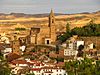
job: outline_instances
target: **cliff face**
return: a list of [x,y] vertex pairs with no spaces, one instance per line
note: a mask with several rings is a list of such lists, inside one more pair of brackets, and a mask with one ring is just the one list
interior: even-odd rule
[[[13,25],[17,25],[17,23],[21,23],[19,24],[24,25],[29,28],[33,26],[34,25],[48,25],[48,14],[38,14],[34,15],[30,14],[18,13],[4,14],[1,13],[0,16],[0,27],[4,27],[4,26],[9,28],[10,27]],[[65,27],[67,22],[70,22],[70,26],[71,28],[84,26],[85,25],[88,23],[89,23],[89,22],[92,18],[94,22],[98,24],[100,24],[100,11],[92,13],[88,13],[74,14],[69,14],[71,15],[65,14],[55,14],[57,29],[59,29],[61,31],[65,31]]]

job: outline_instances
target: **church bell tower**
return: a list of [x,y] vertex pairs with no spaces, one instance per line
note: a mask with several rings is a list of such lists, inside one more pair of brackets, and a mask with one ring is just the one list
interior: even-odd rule
[[56,29],[55,22],[55,18],[53,10],[51,10],[49,17],[49,23],[50,31],[51,43],[55,43],[56,39]]

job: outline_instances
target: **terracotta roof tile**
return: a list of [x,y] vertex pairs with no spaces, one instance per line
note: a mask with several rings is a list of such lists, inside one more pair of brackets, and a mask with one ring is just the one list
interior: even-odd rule
[[35,71],[40,71],[42,69],[40,68],[33,68],[30,70]]
[[29,64],[24,60],[14,60],[10,63],[15,64]]

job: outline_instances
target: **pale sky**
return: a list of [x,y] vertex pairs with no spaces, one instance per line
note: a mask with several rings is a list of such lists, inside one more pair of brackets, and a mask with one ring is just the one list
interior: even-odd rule
[[64,13],[68,14],[75,13],[88,12],[92,12],[99,11],[100,9],[100,0],[0,0],[0,13],[13,13],[11,12],[19,13],[34,14],[49,13],[51,9],[51,8],[57,13]]

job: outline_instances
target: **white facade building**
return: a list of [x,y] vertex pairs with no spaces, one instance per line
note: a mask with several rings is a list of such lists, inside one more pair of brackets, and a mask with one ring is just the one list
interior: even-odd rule
[[30,73],[34,73],[36,75],[67,75],[66,71],[65,70],[55,66],[56,65],[52,66],[47,66],[47,64],[45,63],[43,63],[39,61],[30,60],[26,61],[22,60],[16,60],[11,62],[14,66],[15,64],[15,66],[14,70],[13,68],[11,72],[14,74],[17,74],[19,69],[21,69],[21,67],[29,66],[30,68]]
[[21,51],[25,51],[26,45],[25,47],[24,45],[20,47]]
[[89,46],[88,44],[89,48],[89,49],[93,49],[93,45],[95,44],[91,43]]
[[75,55],[76,56],[78,52],[78,51],[70,49],[64,49],[64,56],[71,56]]
[[76,41],[77,46],[77,50],[80,45],[84,45],[84,41]]
[[6,49],[2,52],[7,53],[11,53],[12,52],[12,48],[4,48]]
[[35,69],[33,69],[29,72],[36,74],[34,75],[67,75],[66,71],[62,69],[58,68],[48,67],[44,67],[40,69],[39,68]]
[[19,67],[15,67],[15,68],[11,70],[12,75],[13,74],[16,74],[17,75],[19,70],[23,68]]

